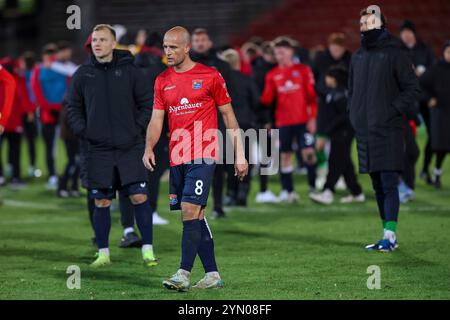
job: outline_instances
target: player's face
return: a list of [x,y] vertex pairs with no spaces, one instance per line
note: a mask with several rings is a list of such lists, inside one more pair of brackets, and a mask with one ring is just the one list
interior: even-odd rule
[[406,46],[411,47],[416,43],[416,39],[415,35],[411,30],[405,29],[400,33],[400,37],[402,41]]
[[363,32],[370,30],[368,28],[367,22],[368,18],[368,15],[367,15],[360,17],[360,31]]
[[279,65],[283,66],[291,64],[293,59],[293,55],[294,53],[292,48],[284,47],[275,47],[274,50],[274,55],[276,60]]
[[166,35],[164,38],[163,46],[165,54],[167,58],[167,62],[168,66],[176,66],[181,64],[185,59],[190,50],[190,46],[183,41],[178,37],[170,35]]
[[103,30],[94,31],[92,35],[92,40],[91,44],[93,53],[96,58],[104,58],[110,56],[116,46],[116,42],[111,32],[108,30],[101,29]]
[[450,47],[447,47],[444,52],[444,60],[448,63],[450,63]]
[[332,57],[336,60],[337,60],[341,59],[345,52],[345,48],[342,46],[333,43],[329,45],[329,50]]
[[207,34],[200,34],[196,35],[192,35],[192,49],[197,53],[204,54],[208,52],[212,47],[212,43]]

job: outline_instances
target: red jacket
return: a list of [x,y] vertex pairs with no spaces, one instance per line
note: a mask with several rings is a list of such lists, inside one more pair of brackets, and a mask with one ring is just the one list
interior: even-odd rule
[[16,82],[16,88],[12,110],[8,122],[6,123],[5,132],[15,132],[19,133],[23,131],[23,115],[27,113],[35,111],[35,105],[31,101],[29,97],[27,89],[26,80],[24,77],[17,75],[13,75]]
[[13,104],[16,85],[15,81],[13,76],[0,65],[0,125],[5,128],[11,113],[12,106]]
[[40,66],[36,65],[33,70],[31,78],[31,86],[36,98],[37,103],[40,108],[41,112],[41,120],[42,124],[57,124],[60,120],[51,115],[51,111],[61,111],[61,104],[57,103],[51,103],[47,101],[42,90],[39,80]]
[[276,67],[269,71],[266,76],[264,90],[260,100],[262,104],[268,106],[276,99],[275,116],[275,125],[278,127],[293,125],[306,124],[309,120],[317,118],[317,100],[314,85],[314,78],[311,70],[306,64],[295,64],[289,67]]

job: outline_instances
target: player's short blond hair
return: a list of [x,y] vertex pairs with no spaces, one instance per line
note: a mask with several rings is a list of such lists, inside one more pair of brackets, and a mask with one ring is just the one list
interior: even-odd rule
[[116,32],[114,28],[111,25],[107,24],[99,24],[94,27],[92,32],[103,30],[108,30],[113,36],[114,40],[116,40]]
[[236,50],[232,49],[227,49],[221,54],[221,58],[225,61],[233,68],[234,68],[240,64],[240,58],[239,54]]

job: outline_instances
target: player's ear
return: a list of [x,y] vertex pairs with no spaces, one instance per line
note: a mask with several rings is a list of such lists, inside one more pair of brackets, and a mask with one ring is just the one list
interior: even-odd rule
[[185,45],[184,51],[187,55],[190,51],[191,49],[191,47],[190,43],[189,43]]
[[113,40],[112,47],[113,45],[113,49],[115,49],[117,45],[117,41],[115,40]]

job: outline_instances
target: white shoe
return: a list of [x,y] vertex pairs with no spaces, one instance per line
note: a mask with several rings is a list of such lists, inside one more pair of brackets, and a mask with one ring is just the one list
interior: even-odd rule
[[259,192],[256,196],[256,203],[278,203],[279,201],[278,197],[273,193],[269,190],[264,191],[266,192]]
[[42,176],[42,171],[39,169],[33,168],[35,167],[30,166],[28,172],[28,176],[32,178],[38,178]]
[[299,201],[300,199],[299,195],[293,191],[294,192],[289,192],[285,190],[282,190],[278,198],[280,202],[293,203]]
[[346,204],[351,203],[360,203],[365,202],[365,195],[362,193],[356,196],[350,195],[346,197],[344,197],[340,199],[340,203]]
[[153,225],[165,225],[169,224],[169,221],[163,218],[155,211],[154,213],[153,211]]
[[1,186],[5,185],[6,181],[4,177],[2,176],[0,176],[0,186]]
[[334,196],[332,191],[328,189],[327,189],[322,192],[318,193],[313,193],[315,192],[310,193],[309,196],[312,200],[319,203],[328,205],[333,203],[334,199]]
[[336,184],[336,190],[338,190],[342,191],[347,189],[347,188],[344,178],[341,176]]
[[187,291],[191,288],[190,281],[190,272],[180,269],[179,269],[176,274],[172,275],[172,277],[168,279],[163,281],[163,286],[170,290],[183,291]]
[[51,176],[48,180],[47,184],[46,186],[47,190],[56,190],[58,186],[58,177],[56,176]]
[[219,273],[217,272],[210,272],[205,274],[204,278],[203,278],[196,283],[192,288],[197,289],[208,289],[219,288],[223,288],[224,284],[220,277]]

